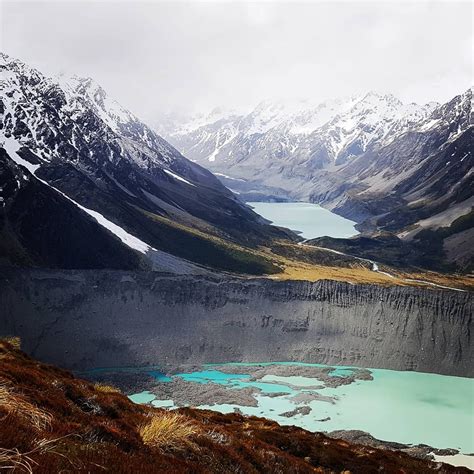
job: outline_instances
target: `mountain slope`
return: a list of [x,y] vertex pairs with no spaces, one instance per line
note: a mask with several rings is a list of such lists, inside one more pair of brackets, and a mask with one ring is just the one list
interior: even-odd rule
[[473,94],[471,89],[437,109],[427,118],[405,133],[396,137],[389,143],[365,154],[338,171],[337,184],[331,183],[331,191],[316,187],[310,199],[314,201],[321,201],[343,215],[357,215],[362,222],[361,229],[377,233],[390,232],[407,243],[431,253],[432,269],[438,259],[440,269],[445,261],[454,268],[470,271],[474,270],[474,254],[468,236],[474,226],[473,214],[474,198],[474,147],[472,107]]
[[[417,239],[435,250],[436,258],[447,261],[451,266],[466,270],[473,269],[473,251],[468,248],[473,219],[468,217],[473,205],[473,121],[472,112],[473,92],[472,88],[445,104],[430,103],[423,106],[404,104],[393,96],[370,93],[362,97],[332,101],[315,106],[301,105],[295,108],[264,102],[246,116],[230,117],[191,130],[187,127],[169,129],[166,136],[177,146],[198,162],[205,163],[219,176],[223,183],[249,200],[301,200],[315,202],[360,223],[359,228],[368,233],[389,232],[408,242]],[[464,218],[461,230],[452,225],[459,218]]]
[[[65,197],[40,181],[31,177],[27,172],[10,161],[5,150],[0,149],[0,180],[2,184],[2,199],[0,213],[1,238],[0,243],[0,263],[14,262],[26,266],[59,266],[63,268],[149,268],[145,260],[138,254],[122,243]],[[95,243],[86,247],[83,241]]]
[[[0,67],[2,73],[0,113],[0,144],[4,149],[15,174],[23,173],[49,187],[56,193],[66,197],[75,204],[79,214],[84,211],[135,253],[145,254],[148,266],[168,270],[170,258],[174,265],[200,270],[189,262],[231,271],[264,273],[275,270],[269,262],[243,250],[232,250],[234,244],[253,247],[264,241],[284,234],[270,226],[243,204],[209,172],[186,158],[133,115],[107,96],[104,90],[90,79],[50,79],[17,60],[1,54]],[[8,197],[1,194],[3,219],[7,223],[17,194]],[[38,219],[50,212],[46,206],[37,210]],[[42,263],[54,266],[62,264],[59,257]],[[83,235],[84,245],[94,245],[94,241]],[[64,221],[57,225],[64,228]],[[230,247],[221,242],[230,242]],[[17,241],[24,237],[17,235]]]
[[375,143],[383,141],[391,134],[401,134],[417,121],[427,116],[437,104],[431,103],[421,107],[414,104],[405,105],[393,96],[370,93],[361,97],[338,99],[315,105],[307,102],[285,103],[262,102],[248,115],[232,115],[204,125],[199,121],[163,130],[169,140],[192,159],[218,170],[226,166],[231,175],[244,178],[247,161],[255,168],[262,166],[280,168],[280,173],[284,173],[287,164],[297,164],[313,171],[335,164],[340,165],[363,153]]

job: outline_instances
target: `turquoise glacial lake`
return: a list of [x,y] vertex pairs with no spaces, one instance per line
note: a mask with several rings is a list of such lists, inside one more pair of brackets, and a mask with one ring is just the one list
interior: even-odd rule
[[[474,453],[474,379],[415,372],[369,369],[374,380],[360,380],[334,388],[315,378],[296,376],[279,376],[268,373],[263,378],[253,381],[245,371],[245,367],[271,364],[219,364],[217,371],[214,365],[208,364],[199,371],[174,375],[188,381],[198,383],[217,383],[233,389],[252,387],[260,389],[255,396],[259,405],[255,407],[225,404],[203,405],[198,408],[206,408],[226,413],[239,409],[245,414],[268,417],[284,425],[296,425],[312,431],[363,430],[380,439],[410,444],[424,443],[437,448],[455,448],[466,454]],[[173,400],[160,400],[148,391],[130,396],[132,401],[173,408]],[[333,397],[333,402],[325,400],[314,400],[302,402],[292,397],[310,392]],[[308,415],[297,414],[289,418],[281,414],[307,405],[312,409]],[[330,375],[336,377],[344,377],[351,374],[352,369],[348,367],[336,367]],[[242,373],[226,373],[225,366],[232,366],[234,372],[236,366],[242,366]],[[293,366],[299,365],[325,367],[319,364],[275,363]]]
[[298,232],[303,238],[307,239],[325,236],[340,238],[347,238],[358,234],[359,233],[354,227],[357,223],[344,218],[316,204],[301,202],[287,202],[279,203],[257,202],[248,202],[255,212],[270,221],[277,226],[285,227]]

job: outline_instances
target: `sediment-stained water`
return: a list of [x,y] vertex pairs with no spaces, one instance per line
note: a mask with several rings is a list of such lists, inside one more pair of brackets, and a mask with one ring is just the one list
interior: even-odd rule
[[280,203],[258,202],[247,202],[252,207],[256,213],[269,220],[275,225],[288,228],[295,231],[299,232],[302,237],[307,239],[325,236],[340,238],[347,238],[358,234],[358,232],[354,227],[356,222],[344,218],[316,204],[301,202],[286,202]]

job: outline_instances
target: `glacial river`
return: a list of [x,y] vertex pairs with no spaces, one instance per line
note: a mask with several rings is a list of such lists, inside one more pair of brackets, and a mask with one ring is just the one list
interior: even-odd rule
[[[474,379],[416,372],[369,369],[374,380],[356,380],[349,384],[332,387],[320,379],[303,376],[282,375],[273,375],[271,366],[284,365],[328,368],[322,365],[297,363],[257,364],[206,364],[201,371],[174,375],[187,381],[202,384],[213,382],[234,389],[253,387],[259,389],[255,395],[258,406],[223,404],[203,405],[199,408],[207,408],[226,413],[237,409],[248,415],[264,416],[286,425],[297,425],[312,431],[363,430],[380,439],[410,444],[424,443],[437,448],[455,448],[466,454],[474,453]],[[148,391],[130,396],[132,400],[172,408],[173,400],[162,400]],[[354,373],[354,369],[346,367],[336,367],[329,375],[333,377],[346,377]],[[251,377],[249,367],[270,367],[264,376],[256,380]],[[298,413],[290,417],[281,415],[305,406],[311,409],[307,414]],[[165,383],[167,378],[160,378]]]
[[302,237],[307,239],[325,236],[340,238],[347,238],[358,234],[358,232],[354,227],[356,222],[344,218],[316,204],[301,202],[287,202],[279,203],[257,202],[248,202],[255,212],[272,222],[275,225],[288,228],[295,231],[299,232]]

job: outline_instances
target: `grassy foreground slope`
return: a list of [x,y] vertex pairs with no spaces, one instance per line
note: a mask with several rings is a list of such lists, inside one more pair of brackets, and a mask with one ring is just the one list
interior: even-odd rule
[[311,433],[297,427],[283,427],[267,419],[231,414],[227,415],[188,408],[171,412],[147,406],[134,404],[126,397],[112,387],[94,384],[76,378],[67,371],[40,363],[28,357],[10,342],[0,340],[0,468],[16,472],[53,473],[65,472],[156,473],[347,473],[463,473],[469,470],[412,458],[405,454],[365,447]]

